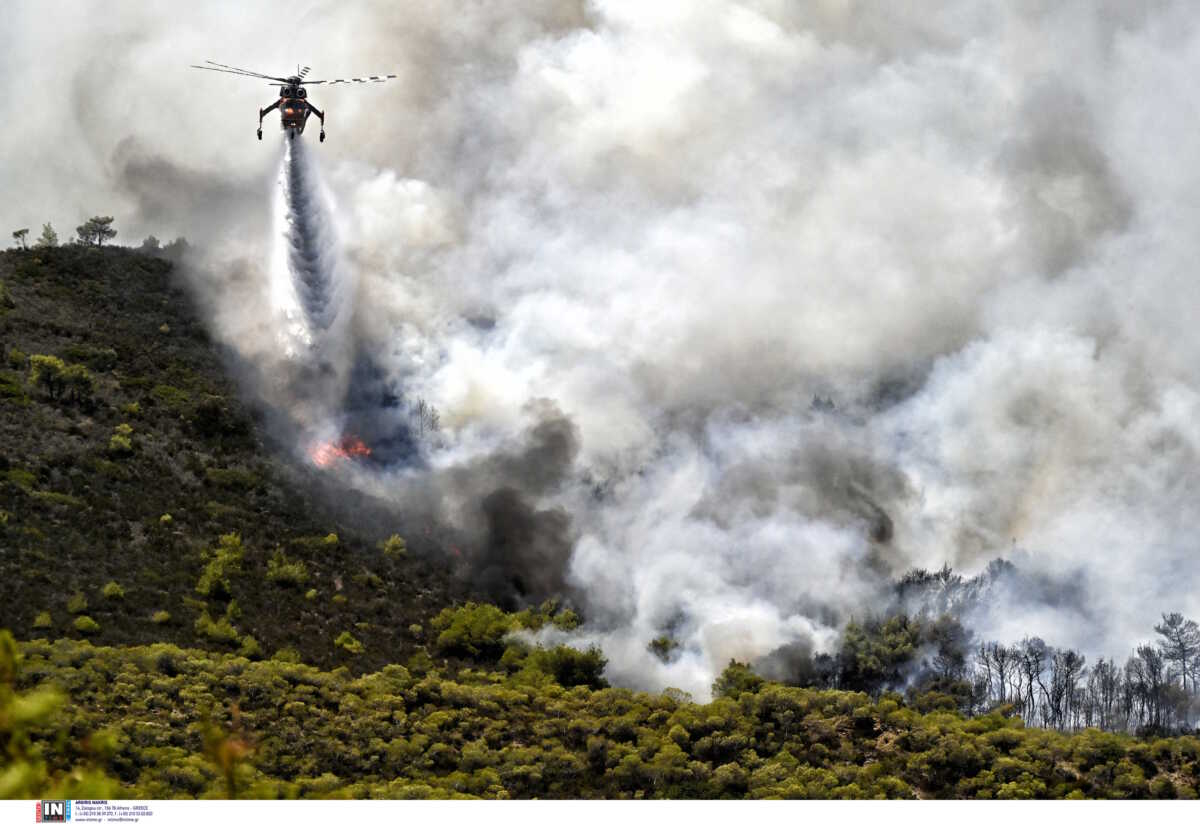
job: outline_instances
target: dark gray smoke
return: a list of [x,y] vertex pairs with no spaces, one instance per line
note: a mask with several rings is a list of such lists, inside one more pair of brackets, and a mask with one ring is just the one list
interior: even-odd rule
[[496,489],[482,494],[478,515],[483,521],[476,527],[482,537],[470,550],[470,559],[477,573],[477,584],[511,606],[569,594],[568,572],[572,547],[577,539],[569,513],[561,506],[539,508],[540,501],[560,491],[569,478],[579,449],[577,428],[550,403],[535,404],[537,420],[527,432],[517,451],[501,451],[456,473],[458,482],[468,489]]

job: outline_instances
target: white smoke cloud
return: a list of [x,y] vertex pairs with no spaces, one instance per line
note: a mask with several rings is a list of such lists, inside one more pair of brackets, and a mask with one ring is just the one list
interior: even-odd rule
[[[261,359],[273,344],[253,287],[266,271],[270,144],[247,139],[272,89],[180,66],[205,57],[277,72],[300,59],[322,76],[396,71],[396,85],[311,92],[328,117],[329,143],[313,146],[340,210],[346,265],[359,279],[352,337],[396,386],[440,409],[444,433],[422,468],[358,482],[470,526],[487,491],[510,484],[569,547],[563,581],[582,603],[617,681],[644,687],[682,686],[700,696],[729,657],[752,659],[794,642],[828,650],[842,620],[878,606],[889,577],[911,566],[950,563],[972,573],[1000,555],[1064,583],[1062,601],[996,605],[975,629],[1006,640],[1029,632],[1094,653],[1123,653],[1167,609],[1200,614],[1193,544],[1198,443],[1196,200],[1200,171],[1191,89],[1200,64],[1200,33],[1187,3],[938,3],[902,13],[894,4],[849,2],[526,2],[511,6],[283,4],[232,13],[233,7],[103,14],[87,5],[50,26],[42,3],[17,4],[0,98],[29,109],[23,132],[0,134],[4,186],[26,196],[1,207],[7,221],[34,226],[61,208],[112,211],[128,232],[177,230],[204,242],[219,277],[218,324],[245,353]],[[573,434],[555,441],[553,479],[533,479],[523,453],[533,422],[550,413],[570,419]],[[71,95],[66,112],[30,99],[39,79]],[[647,652],[648,640],[669,631],[683,646],[669,664]],[[63,143],[28,138],[58,131],[74,115]],[[60,43],[53,66],[38,57],[46,43]],[[228,288],[234,260],[244,288]]]

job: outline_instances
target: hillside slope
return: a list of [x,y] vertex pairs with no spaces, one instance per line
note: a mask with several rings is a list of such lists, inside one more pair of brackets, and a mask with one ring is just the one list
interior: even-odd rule
[[[170,263],[125,249],[69,246],[0,254],[0,345],[0,622],[22,638],[88,637],[99,644],[167,643],[267,655],[288,646],[309,663],[374,668],[412,653],[416,641],[407,630],[464,594],[434,548],[415,543],[407,553],[381,552],[379,543],[408,525],[344,491],[335,510],[320,493],[321,471],[287,463],[265,444],[262,422],[242,403]],[[349,656],[334,640],[349,631],[363,644],[363,652]]]

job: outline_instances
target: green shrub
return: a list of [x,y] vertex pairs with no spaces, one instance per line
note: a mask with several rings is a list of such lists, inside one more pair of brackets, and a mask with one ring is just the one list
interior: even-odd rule
[[38,613],[33,622],[33,627],[37,629],[43,629],[52,627],[53,624],[51,614],[47,611],[43,611]]
[[593,689],[603,689],[609,685],[602,676],[607,661],[599,648],[594,646],[583,652],[567,646],[558,646],[549,649],[539,648],[530,652],[526,658],[523,669],[543,672],[551,676],[564,687],[586,686]]
[[351,654],[359,654],[363,652],[364,648],[361,642],[355,638],[347,631],[343,631],[334,641],[335,646],[339,647]]
[[238,652],[241,656],[249,659],[256,660],[262,658],[262,651],[259,643],[252,635],[245,635],[242,639]]
[[504,612],[494,605],[469,602],[461,607],[444,609],[430,621],[431,627],[438,632],[436,643],[441,651],[463,655],[499,658],[503,651],[503,640],[505,636],[517,629],[519,625],[513,616]]
[[735,698],[744,693],[757,693],[765,683],[764,679],[756,674],[747,666],[731,660],[729,664],[717,679],[712,688],[712,693],[714,698],[728,697]]
[[378,548],[382,551],[384,555],[390,558],[397,559],[406,557],[407,553],[407,549],[405,540],[397,534],[393,534],[387,539],[379,543]]
[[190,394],[184,390],[165,384],[157,384],[150,392],[152,398],[158,403],[172,411],[182,411],[190,401]]
[[30,492],[37,480],[36,476],[31,472],[27,470],[18,468],[10,468],[4,474],[4,478],[9,482],[27,492]]
[[56,397],[63,391],[63,373],[66,367],[64,363],[60,358],[51,355],[35,354],[30,357],[30,382],[36,387],[44,390],[52,398]]
[[138,417],[141,413],[141,408],[139,403],[135,401],[125,404],[121,408],[121,412],[126,415],[133,417]]
[[235,645],[239,643],[239,635],[236,629],[232,624],[228,609],[220,619],[213,621],[207,609],[204,609],[194,622],[193,627],[197,634],[210,640]]
[[31,369],[30,381],[34,386],[43,390],[52,399],[69,399],[79,403],[90,400],[95,384],[94,378],[82,364],[66,365],[60,358],[50,355],[31,355],[30,360]]
[[314,588],[310,588],[305,594],[305,599],[310,601],[315,600],[318,596],[318,591]]
[[26,395],[23,384],[19,376],[4,374],[0,374],[0,398],[14,399],[19,403],[24,403],[26,400]]
[[157,610],[151,617],[152,622],[159,625],[167,623],[171,620],[171,615],[169,611],[165,610]]
[[289,561],[281,549],[277,549],[268,563],[267,579],[273,582],[289,585],[301,586],[307,582],[309,577],[308,569],[303,561]]
[[61,506],[80,507],[84,506],[84,502],[78,498],[69,494],[46,490],[38,490],[30,493],[34,499],[50,504]]
[[131,439],[126,435],[115,434],[110,437],[107,448],[108,454],[117,457],[125,457],[133,454],[133,445]]
[[196,591],[202,595],[231,595],[231,577],[240,572],[244,554],[240,533],[230,533],[219,536],[218,546],[206,552],[207,563],[196,586]]
[[102,589],[103,596],[107,599],[114,600],[122,599],[126,596],[123,587],[114,581],[109,581]]
[[86,634],[94,634],[99,632],[100,628],[99,624],[89,616],[85,615],[79,615],[73,623],[74,628],[81,633]]
[[329,533],[328,535],[322,536],[310,536],[293,538],[290,542],[294,547],[312,550],[321,550],[335,547],[339,544],[339,539],[336,533]]
[[84,364],[88,367],[97,371],[109,371],[115,367],[118,361],[118,356],[115,350],[111,348],[100,348],[79,344],[73,344],[63,350],[64,355],[72,361]]
[[170,526],[173,522],[173,518],[170,513],[166,513],[159,517],[159,523],[164,526]]
[[352,581],[360,586],[370,587],[376,589],[382,589],[383,585],[382,579],[376,574],[364,569],[352,576]]
[[67,606],[68,613],[75,614],[84,612],[87,608],[88,604],[88,599],[81,591],[77,591],[68,599]]
[[569,632],[576,629],[580,626],[581,622],[579,615],[570,609],[564,609],[555,613],[552,618],[552,624],[558,629]]
[[15,370],[22,371],[28,367],[28,355],[24,352],[14,347],[8,351],[7,360],[9,367]]
[[245,418],[234,413],[227,398],[219,395],[204,394],[191,404],[184,416],[189,428],[196,434],[202,437],[209,438],[225,435],[245,434],[249,429],[249,423]]

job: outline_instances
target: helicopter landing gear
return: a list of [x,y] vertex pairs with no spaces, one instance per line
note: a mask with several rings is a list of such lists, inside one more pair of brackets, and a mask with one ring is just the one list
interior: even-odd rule
[[260,142],[262,139],[262,132],[261,128],[257,130],[257,137]]
[[322,129],[320,132],[319,136],[319,140],[320,142],[324,142],[326,137],[324,130]]

